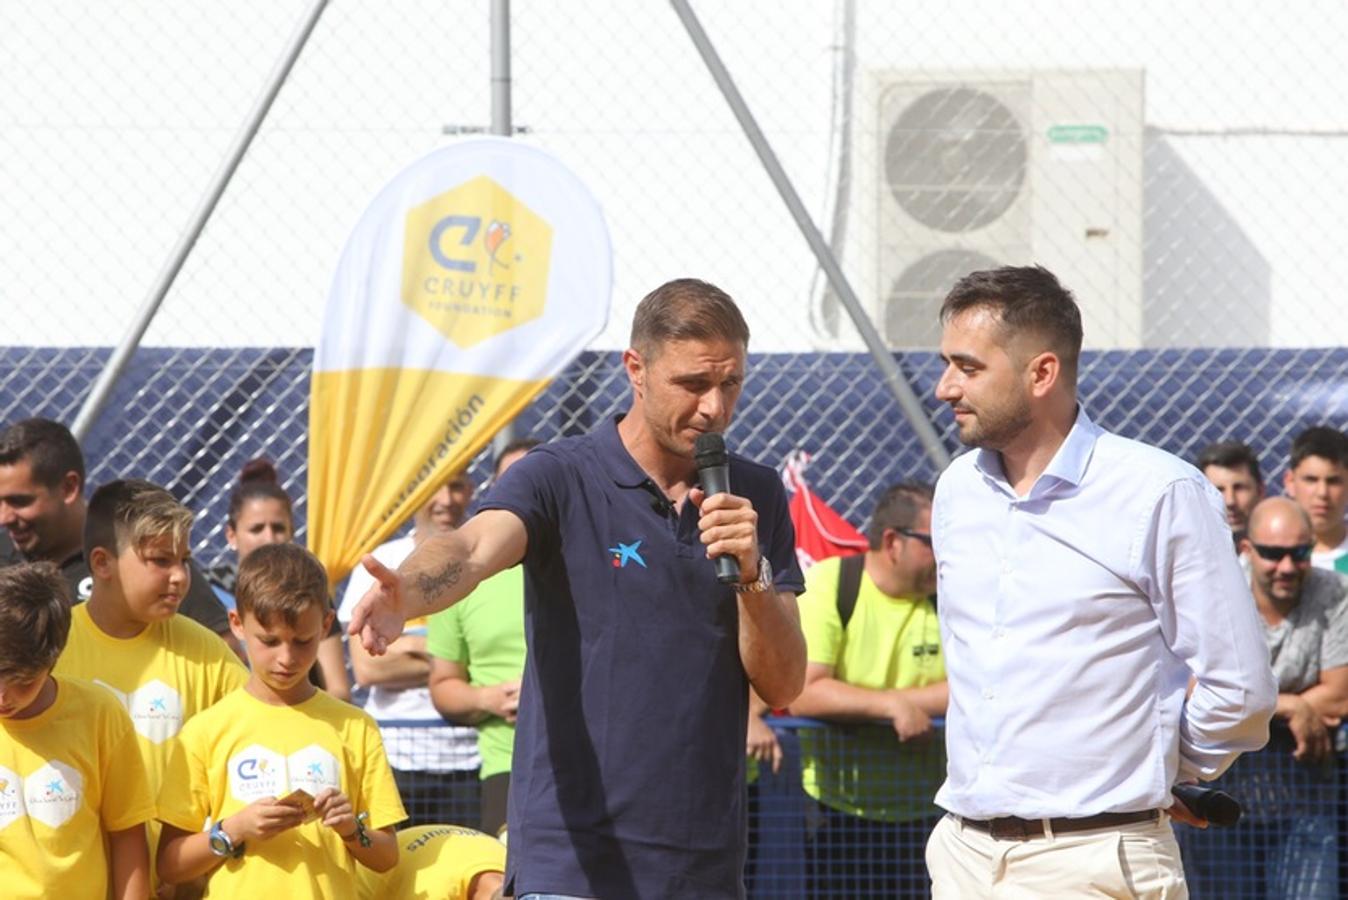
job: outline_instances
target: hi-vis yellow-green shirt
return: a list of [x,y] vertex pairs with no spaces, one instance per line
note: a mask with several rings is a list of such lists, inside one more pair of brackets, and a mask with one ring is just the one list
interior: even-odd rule
[[91,619],[86,602],[73,607],[70,635],[53,673],[83,679],[105,687],[119,700],[130,715],[154,795],[159,795],[171,742],[185,722],[245,684],[249,675],[234,652],[214,632],[179,614],[149,625],[138,636],[124,640],[107,635]]
[[[185,831],[196,832],[264,797],[282,797],[299,787],[315,796],[329,786],[344,792],[356,813],[369,812],[368,828],[378,829],[396,824],[406,817],[377,726],[367,713],[320,690],[296,706],[268,705],[241,688],[185,724],[173,746],[158,807],[161,821]],[[242,857],[227,860],[208,875],[207,897],[356,900],[356,862],[334,830],[315,820],[260,841],[249,841]]]
[[[805,591],[798,601],[809,662],[833,666],[835,679],[869,689],[902,689],[926,686],[946,679],[935,605],[926,597],[890,597],[882,593],[863,571],[855,607],[845,630],[837,608],[838,582],[841,558],[829,558],[818,563],[805,572]],[[867,819],[898,822],[938,813],[931,801],[944,776],[945,758],[941,735],[901,744],[891,728],[880,725],[839,725],[823,731],[808,728],[801,733],[803,784],[808,794],[829,807]]]
[[0,718],[0,894],[7,898],[104,898],[108,892],[110,870],[104,834],[130,828],[153,819],[155,808],[141,759],[132,740],[132,726],[125,711],[105,689],[78,680],[59,677],[54,705],[30,719]]

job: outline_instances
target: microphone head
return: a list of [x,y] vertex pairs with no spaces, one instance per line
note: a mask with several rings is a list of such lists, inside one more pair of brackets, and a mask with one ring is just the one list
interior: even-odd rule
[[710,432],[701,434],[696,438],[694,452],[697,468],[702,469],[711,467],[728,465],[728,457],[723,436],[719,433]]

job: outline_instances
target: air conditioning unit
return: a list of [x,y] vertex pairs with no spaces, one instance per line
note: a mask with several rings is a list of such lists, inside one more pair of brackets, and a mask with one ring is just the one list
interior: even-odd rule
[[953,283],[969,271],[1008,264],[1041,263],[1056,273],[1081,304],[1087,347],[1136,348],[1142,341],[1142,212],[1144,77],[1141,70],[950,72],[939,73],[873,69],[863,73],[857,110],[863,117],[855,141],[857,185],[853,208],[859,221],[861,296],[870,299],[873,320],[890,347],[933,348],[939,344],[938,306]]

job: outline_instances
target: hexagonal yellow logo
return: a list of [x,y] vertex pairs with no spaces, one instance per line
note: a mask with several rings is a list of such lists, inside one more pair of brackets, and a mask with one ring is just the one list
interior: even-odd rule
[[459,347],[469,347],[541,315],[546,299],[553,228],[493,179],[480,175],[409,210],[405,222],[402,280],[402,301]]

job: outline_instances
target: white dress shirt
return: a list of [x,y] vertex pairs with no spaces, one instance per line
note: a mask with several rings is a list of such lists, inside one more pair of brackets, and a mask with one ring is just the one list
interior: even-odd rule
[[[1171,786],[1179,781],[1216,778],[1242,752],[1264,746],[1277,694],[1251,590],[1237,563],[1220,496],[1199,471],[1166,452],[1103,431],[1080,409],[1070,434],[1025,497],[1017,496],[1006,479],[998,452],[981,449],[956,459],[937,482],[932,518],[941,629],[951,695],[947,719],[948,777],[935,800],[942,808],[970,818],[1079,816],[1169,807]],[[1186,705],[1185,692],[1191,671],[1198,683]]]

